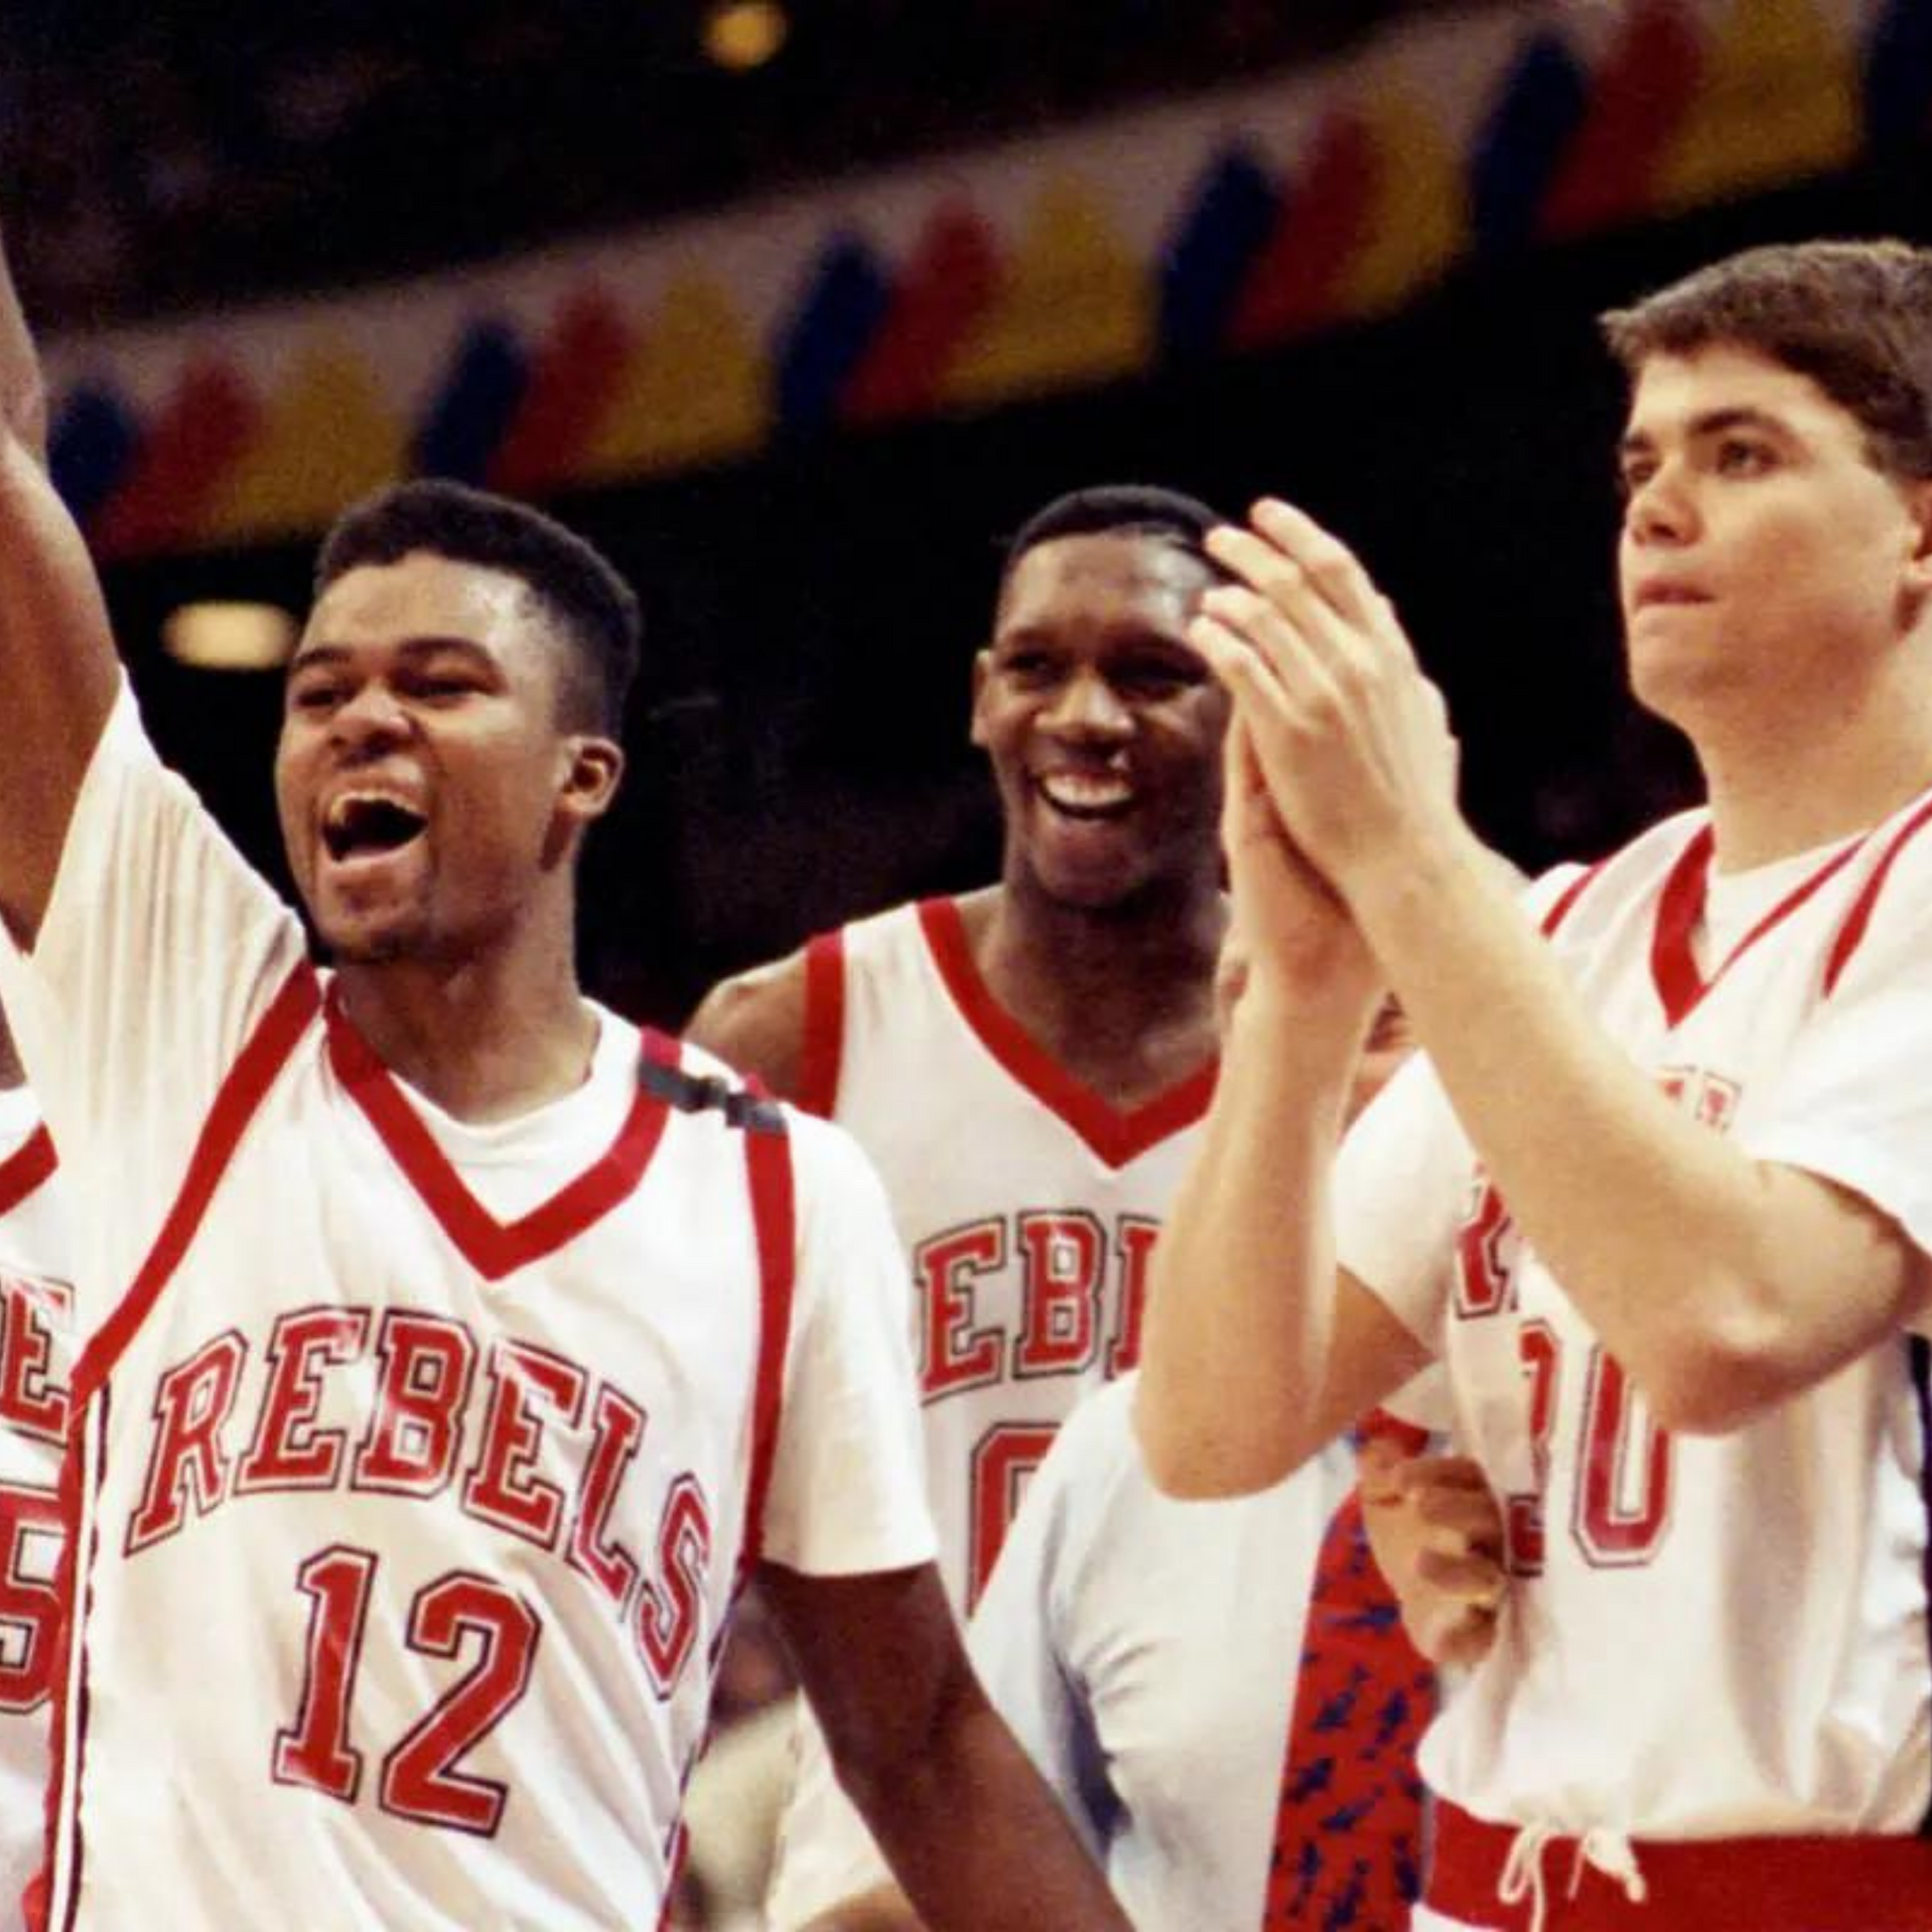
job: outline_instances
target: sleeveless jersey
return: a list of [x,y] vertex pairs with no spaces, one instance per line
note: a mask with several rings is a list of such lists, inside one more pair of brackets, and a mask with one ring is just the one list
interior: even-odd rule
[[50,1714],[61,1614],[56,1583],[62,1541],[58,1481],[67,1426],[72,1308],[69,1241],[54,1150],[30,1091],[0,1091],[0,1922],[16,1922],[18,1900],[41,1864],[45,1836]]
[[963,1615],[984,1586],[1025,1484],[1078,1399],[1138,1360],[1148,1260],[1166,1207],[1185,1168],[1212,1086],[1212,1064],[1128,1113],[1113,1108],[1053,1061],[993,999],[973,962],[957,903],[943,899],[898,907],[814,941],[809,950],[804,1104],[847,1127],[878,1166],[911,1262],[928,1482],[948,1589]]
[[[880,1169],[911,1266],[913,1346],[919,1367],[928,1492],[948,1594],[963,1619],[984,1587],[1029,1479],[1080,1398],[1137,1361],[1148,1260],[1167,1204],[1183,1171],[1213,1084],[1211,1063],[1130,1113],[1116,1109],[1054,1062],[993,998],[973,962],[958,904],[942,899],[902,905],[810,942],[801,1104],[849,1129]],[[821,1734],[805,1714],[767,1912],[772,1932],[791,1932],[878,1876],[878,1855],[833,1777]]]
[[90,766],[30,971],[11,974],[8,1000],[77,1185],[100,1198],[119,1187],[134,1234],[90,1224],[78,1245],[85,1343],[75,1368],[68,1497],[80,1604],[64,1668],[48,1920],[56,1928],[177,1927],[585,1928],[657,1923],[676,1862],[681,1788],[703,1736],[711,1668],[745,1565],[760,1551],[803,1571],[896,1569],[927,1558],[896,1246],[877,1186],[843,1137],[754,1098],[606,1013],[586,1087],[517,1121],[468,1129],[412,1095],[379,1062],[305,960],[299,928],[154,761],[124,701]]
[[[1807,1391],[1723,1437],[1669,1436],[1518,1230],[1479,1167],[1431,1068],[1418,1062],[1365,1115],[1343,1153],[1336,1183],[1340,1259],[1448,1362],[1458,1440],[1480,1459],[1507,1513],[1513,1587],[1496,1644],[1426,1740],[1422,1761],[1432,1787],[1478,1817],[1507,1825],[1666,1839],[1918,1830],[1932,1798],[1932,1675],[1927,1588],[1928,1349],[1923,1337],[1903,1331]],[[1923,1250],[1932,1246],[1932,804],[1923,798],[1857,840],[1787,863],[1749,926],[1703,950],[1713,834],[1702,812],[1670,819],[1563,892],[1548,919],[1559,956],[1599,1024],[1678,1105],[1754,1157],[1816,1173],[1875,1202]],[[1400,1220],[1377,1209],[1393,1197],[1409,1204]]]

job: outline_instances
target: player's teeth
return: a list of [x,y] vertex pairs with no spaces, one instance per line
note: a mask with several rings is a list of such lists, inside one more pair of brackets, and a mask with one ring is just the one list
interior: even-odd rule
[[1131,797],[1131,787],[1119,777],[1100,777],[1081,774],[1056,774],[1042,781],[1042,789],[1053,802],[1077,808],[1095,808],[1124,803]]

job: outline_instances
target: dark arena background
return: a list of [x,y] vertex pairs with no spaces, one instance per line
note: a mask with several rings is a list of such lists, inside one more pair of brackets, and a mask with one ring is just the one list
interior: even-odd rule
[[[259,599],[299,613],[331,482],[434,469],[537,495],[600,544],[636,583],[647,609],[646,671],[630,717],[628,792],[591,857],[585,935],[592,988],[637,1017],[674,1025],[715,976],[898,896],[984,881],[995,868],[993,803],[965,738],[968,662],[986,627],[1002,537],[1051,493],[1094,481],[1166,482],[1236,509],[1263,489],[1288,493],[1348,538],[1392,593],[1455,716],[1474,820],[1519,865],[1597,853],[1685,793],[1684,756],[1622,693],[1610,573],[1617,383],[1594,339],[1594,313],[1733,246],[1829,232],[1932,237],[1925,132],[1932,93],[1932,6],[1796,0],[1473,7],[1125,0],[1112,7],[902,0],[727,4],[201,5],[167,14],[115,0],[11,0],[0,60],[0,215],[53,375],[56,472],[105,561],[116,620],[157,738],[260,864],[280,872],[267,780],[279,675],[193,668],[162,649],[170,615],[199,600]],[[597,430],[688,268],[744,327],[716,333],[740,415],[674,450]],[[288,413],[285,344],[305,331],[357,344],[388,455],[332,461],[330,410]],[[653,392],[699,413],[710,377],[701,356]],[[251,477],[280,507],[251,516]]]

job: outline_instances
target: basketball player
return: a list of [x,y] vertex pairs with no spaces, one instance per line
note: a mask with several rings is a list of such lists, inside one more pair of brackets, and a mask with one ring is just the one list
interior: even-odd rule
[[[1002,575],[991,641],[973,664],[972,739],[991,759],[1005,820],[1001,883],[963,897],[907,904],[814,940],[800,953],[723,984],[702,1004],[686,1035],[852,1132],[878,1165],[912,1263],[927,1484],[949,1597],[963,1616],[985,1584],[1024,1486],[1080,1394],[1131,1365],[1138,1351],[1147,1255],[1212,1083],[1215,1052],[1214,969],[1226,922],[1216,842],[1225,698],[1184,631],[1213,571],[1200,542],[1219,519],[1204,504],[1167,490],[1132,486],[1081,490],[1048,503],[1012,541]],[[795,1932],[873,1870],[808,1728],[767,1913],[776,1932]]]
[[11,932],[8,1005],[74,1186],[102,1204],[77,1231],[75,1416],[65,1473],[75,1614],[62,1671],[48,1923],[66,1929],[171,1926],[595,1927],[656,1923],[678,1859],[678,1811],[734,1590],[755,1565],[849,1780],[922,1910],[952,1927],[1122,1924],[1049,1799],[978,1693],[952,1633],[918,1487],[912,1391],[898,1328],[899,1261],[877,1184],[843,1136],[751,1098],[704,1057],[636,1033],[581,996],[572,955],[576,853],[620,779],[617,722],[635,647],[635,604],[596,552],[524,507],[444,484],[404,485],[350,511],[324,546],[316,602],[289,671],[275,786],[294,879],[337,967],[325,980],[307,961],[301,928],[153,755],[118,669],[86,553],[18,426],[34,369],[16,310],[0,342],[0,670],[15,733],[0,770],[0,904]]
[[58,1474],[66,1429],[72,1290],[67,1260],[69,1242],[52,1143],[28,1088],[4,1017],[0,1015],[0,1921],[13,1923],[19,1900],[40,1864],[45,1826],[52,1686],[60,1619],[56,1575],[61,1540]]
[[[1932,1142],[1932,257],[1894,243],[1805,243],[1732,257],[1607,320],[1609,342],[1631,376],[1619,576],[1630,674],[1640,699],[1690,734],[1711,790],[1709,808],[1667,820],[1602,865],[1545,889],[1542,944],[1495,882],[1454,807],[1444,717],[1387,603],[1341,545],[1281,503],[1210,545],[1243,583],[1212,595],[1193,634],[1236,696],[1230,823],[1234,890],[1254,952],[1208,1126],[1163,1242],[1138,1418],[1156,1475],[1172,1488],[1217,1492],[1273,1480],[1427,1355],[1448,1360],[1459,1433],[1504,1502],[1513,1587],[1494,1644],[1425,1745],[1424,1768],[1443,1801],[1424,1926],[1671,1927],[1749,1924],[1884,1932],[1923,1926],[1932,1897],[1925,1503]],[[1366,1114],[1328,1179],[1346,1052],[1386,977],[1429,1050]]]
[[1204,504],[1164,489],[1119,486],[1078,491],[1047,504],[1012,541],[996,606],[993,638],[974,663],[972,737],[993,764],[1005,820],[1001,883],[958,898],[906,904],[814,940],[798,954],[721,984],[700,1007],[685,1035],[854,1133],[880,1170],[912,1258],[930,1494],[950,1595],[967,1609],[985,1584],[1024,1482],[1078,1396],[1136,1360],[1147,1253],[1214,1078],[1214,972],[1226,921],[1217,836],[1225,698],[1184,629],[1214,572],[1199,546],[1218,519]]
[[[902,906],[811,942],[800,954],[722,985],[698,1011],[690,1035],[854,1132],[880,1168],[912,1259],[929,1489],[950,1592],[963,1615],[979,1597],[1025,1484],[1076,1401],[1137,1359],[1147,1257],[1211,1087],[1216,1041],[1215,969],[1226,927],[1217,821],[1225,699],[1185,637],[1187,621],[1217,573],[1200,546],[1218,519],[1204,504],[1164,489],[1122,486],[1078,490],[1044,506],[1009,546],[990,642],[975,663],[972,736],[992,761],[1005,819],[1001,883],[964,897]],[[865,1923],[840,1903],[877,1871],[807,1732],[768,1912],[778,1932]],[[1289,1698],[1293,1656],[1255,1702],[1280,1716]],[[1281,1767],[1282,1726],[1253,1802],[1271,1803]]]

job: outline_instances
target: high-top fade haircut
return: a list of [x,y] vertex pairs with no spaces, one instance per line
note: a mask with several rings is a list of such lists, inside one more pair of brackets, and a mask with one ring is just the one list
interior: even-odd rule
[[637,598],[616,569],[582,537],[525,503],[445,480],[423,479],[385,487],[350,506],[332,527],[317,558],[314,586],[316,598],[353,568],[394,564],[417,550],[504,572],[521,580],[568,646],[565,672],[559,680],[558,723],[565,729],[621,736],[623,708],[638,665],[641,620]]
[[1091,535],[1145,536],[1167,542],[1198,561],[1214,583],[1230,581],[1203,547],[1207,533],[1228,520],[1204,502],[1183,493],[1152,485],[1114,484],[1077,489],[1055,498],[1032,516],[1011,539],[1006,550],[1001,577],[1001,595],[1023,556],[1041,544],[1062,538]]
[[1932,252],[1895,240],[1815,240],[1754,248],[1719,261],[1629,307],[1599,318],[1610,350],[1631,377],[1655,354],[1687,354],[1718,344],[1735,344],[1807,376],[1861,424],[1872,465],[1898,482],[1932,480]]

